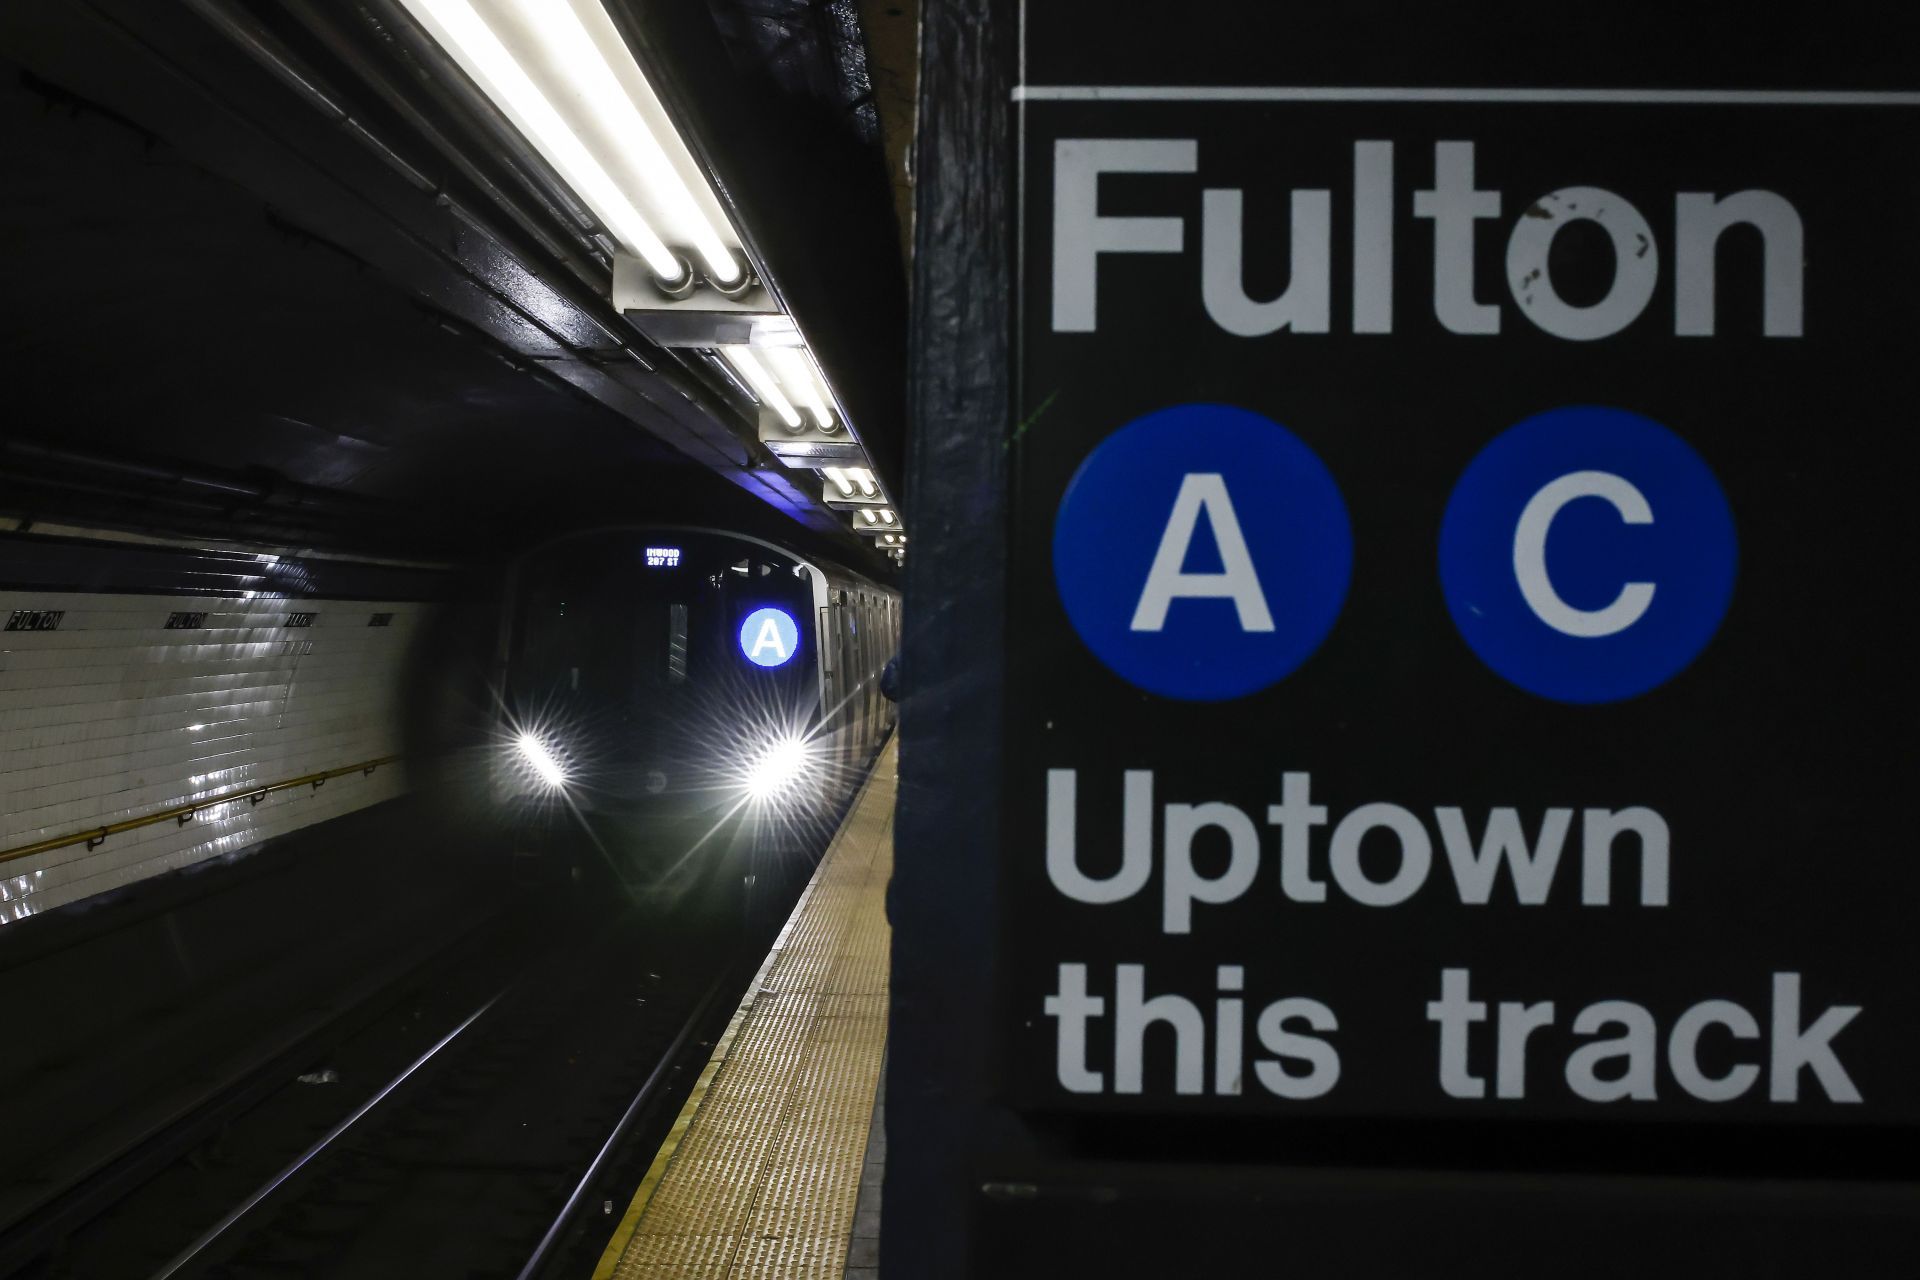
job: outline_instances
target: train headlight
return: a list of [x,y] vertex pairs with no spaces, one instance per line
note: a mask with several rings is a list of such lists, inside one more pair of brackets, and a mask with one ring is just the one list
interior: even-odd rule
[[746,773],[746,790],[752,799],[763,802],[774,800],[786,795],[800,782],[807,769],[808,755],[805,740],[798,737],[783,737],[764,746],[749,764]]
[[549,788],[557,790],[565,786],[567,779],[566,772],[554,754],[541,739],[531,733],[521,733],[516,740],[515,747],[521,759],[536,777]]

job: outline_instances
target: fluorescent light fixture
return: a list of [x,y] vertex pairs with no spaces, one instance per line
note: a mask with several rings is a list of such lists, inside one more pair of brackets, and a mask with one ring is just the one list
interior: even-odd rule
[[778,374],[783,387],[793,399],[806,407],[821,429],[833,426],[833,417],[827,403],[825,392],[808,353],[801,347],[771,347],[765,349],[769,362]]
[[868,525],[877,525],[879,522],[878,517],[872,509],[861,509],[860,515]]
[[890,509],[882,509],[878,512],[882,523],[890,526],[897,524],[897,518],[895,513]]
[[847,468],[847,475],[865,496],[877,496],[879,491],[877,483],[871,471],[865,468]]
[[840,492],[842,496],[852,497],[855,491],[852,483],[843,469],[835,466],[829,466],[822,469],[824,475]]
[[666,241],[689,244],[716,283],[731,287],[744,277],[744,267],[728,240],[725,218],[692,157],[599,0],[401,0],[624,246],[643,259],[662,281],[675,284],[685,278],[685,265]]
[[776,412],[789,429],[799,429],[802,425],[801,417],[791,402],[749,346],[724,345],[717,348],[722,356],[746,382],[760,402]]

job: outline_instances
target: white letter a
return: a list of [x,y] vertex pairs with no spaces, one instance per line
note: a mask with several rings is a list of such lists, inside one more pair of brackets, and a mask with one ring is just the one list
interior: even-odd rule
[[[1161,631],[1173,598],[1231,598],[1243,632],[1272,632],[1274,625],[1222,475],[1215,473],[1189,473],[1183,480],[1131,624],[1131,631]],[[1205,510],[1223,566],[1223,572],[1191,574],[1182,571],[1201,512]]]
[[765,619],[748,656],[757,659],[763,651],[770,648],[779,657],[783,660],[790,656],[783,642],[775,619],[770,617]]

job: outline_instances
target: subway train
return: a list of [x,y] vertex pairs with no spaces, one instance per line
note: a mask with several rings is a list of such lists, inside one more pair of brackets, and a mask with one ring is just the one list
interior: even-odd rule
[[880,691],[880,673],[899,645],[899,593],[857,573],[745,534],[696,527],[631,527],[572,534],[521,556],[509,570],[494,664],[493,802],[519,857],[539,859],[559,849],[587,850],[630,886],[658,885],[722,859],[722,848],[783,855],[822,847],[826,826],[848,798],[894,723],[894,709]]

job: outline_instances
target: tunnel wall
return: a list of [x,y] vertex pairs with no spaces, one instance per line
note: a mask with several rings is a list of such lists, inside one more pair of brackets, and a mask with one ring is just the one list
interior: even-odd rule
[[[408,602],[47,592],[0,591],[0,616],[25,627],[58,610],[58,629],[0,633],[0,851],[86,830],[241,788],[261,786],[399,753],[404,664],[411,638],[435,606]],[[92,850],[82,843],[0,864],[0,925],[219,855],[397,796],[405,789],[404,766],[397,764],[271,794],[256,804],[243,797],[181,823],[169,820],[111,836]]]

